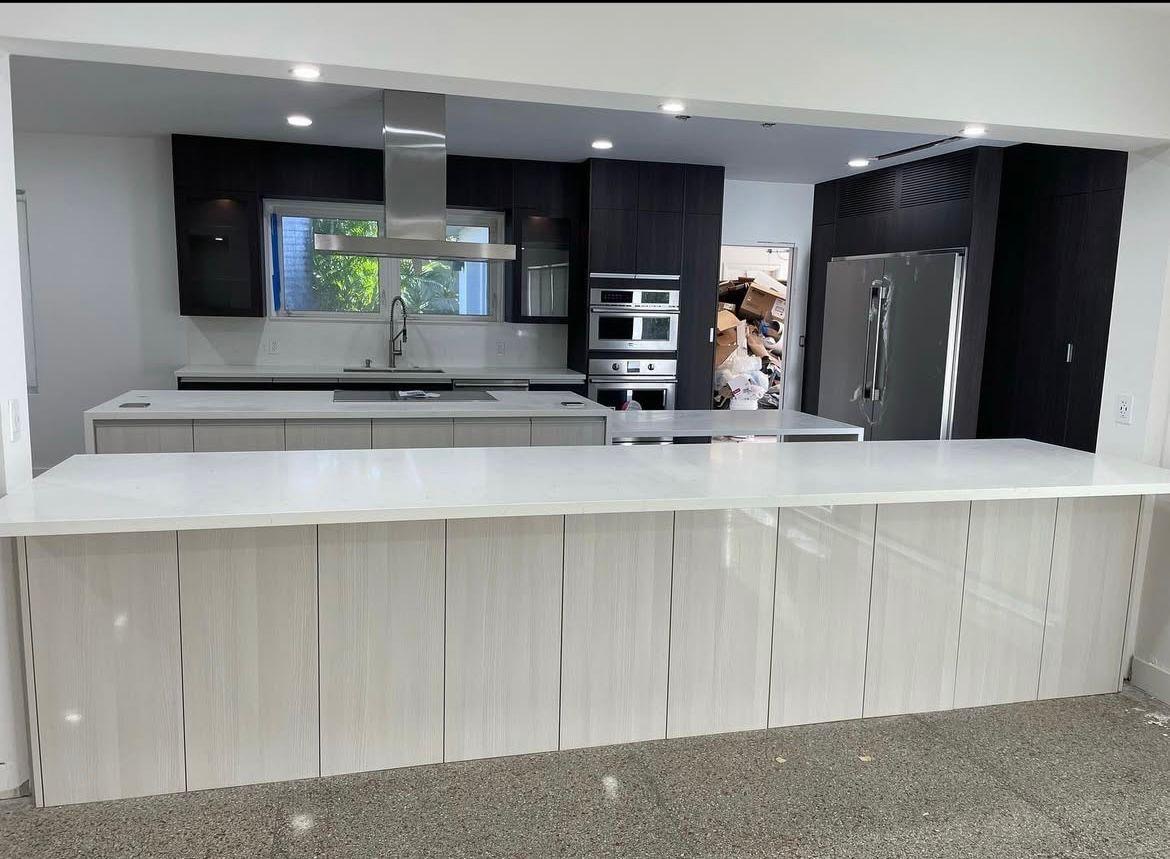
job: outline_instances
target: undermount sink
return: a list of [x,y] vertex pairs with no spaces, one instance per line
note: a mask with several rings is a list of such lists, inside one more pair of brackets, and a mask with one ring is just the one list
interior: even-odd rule
[[443,368],[428,367],[402,366],[398,367],[378,366],[344,367],[343,372],[393,373],[444,373]]

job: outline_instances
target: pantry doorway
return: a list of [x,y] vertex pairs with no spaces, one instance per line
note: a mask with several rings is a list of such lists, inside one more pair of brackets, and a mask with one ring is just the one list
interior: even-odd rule
[[713,407],[735,409],[784,408],[790,287],[796,266],[796,248],[794,244],[776,243],[767,245],[724,245],[721,249],[719,284],[717,293],[715,361]]

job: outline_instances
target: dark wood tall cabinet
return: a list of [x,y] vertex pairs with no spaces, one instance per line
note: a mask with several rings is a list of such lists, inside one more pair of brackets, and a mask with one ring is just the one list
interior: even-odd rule
[[1095,450],[1117,258],[1127,157],[1125,153],[1021,144],[1006,151],[979,420],[980,437],[1024,437],[1089,451]]
[[[680,300],[675,407],[679,409],[710,409],[713,372],[713,334],[722,228],[724,167],[595,159],[588,162],[588,272],[620,277],[645,276],[677,278]],[[575,336],[576,325],[569,325],[569,366],[583,371],[587,365],[588,352],[584,337]],[[670,281],[657,281],[665,288]]]

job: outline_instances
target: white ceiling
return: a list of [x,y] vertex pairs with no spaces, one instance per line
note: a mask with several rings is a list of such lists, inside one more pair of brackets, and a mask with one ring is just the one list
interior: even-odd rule
[[[13,122],[17,131],[139,136],[180,133],[376,148],[380,147],[381,107],[380,91],[369,88],[46,58],[12,57]],[[934,137],[907,133],[780,124],[767,129],[754,122],[696,117],[683,121],[661,114],[451,96],[447,104],[448,143],[451,153],[578,162],[595,154],[588,144],[597,137],[607,137],[616,144],[604,157],[725,165],[729,178],[811,183],[851,173],[845,162],[852,157],[885,153],[927,142]],[[291,128],[284,119],[290,113],[305,113],[315,120],[310,129]],[[975,144],[964,141],[929,151],[934,154]]]

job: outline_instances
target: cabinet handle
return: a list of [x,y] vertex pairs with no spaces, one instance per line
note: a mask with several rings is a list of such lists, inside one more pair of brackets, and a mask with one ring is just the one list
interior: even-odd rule
[[1066,363],[1071,365],[1073,357],[1073,344],[1068,342],[1066,350]]
[[709,328],[709,343],[713,343],[714,341],[714,328],[712,327],[713,328]]

